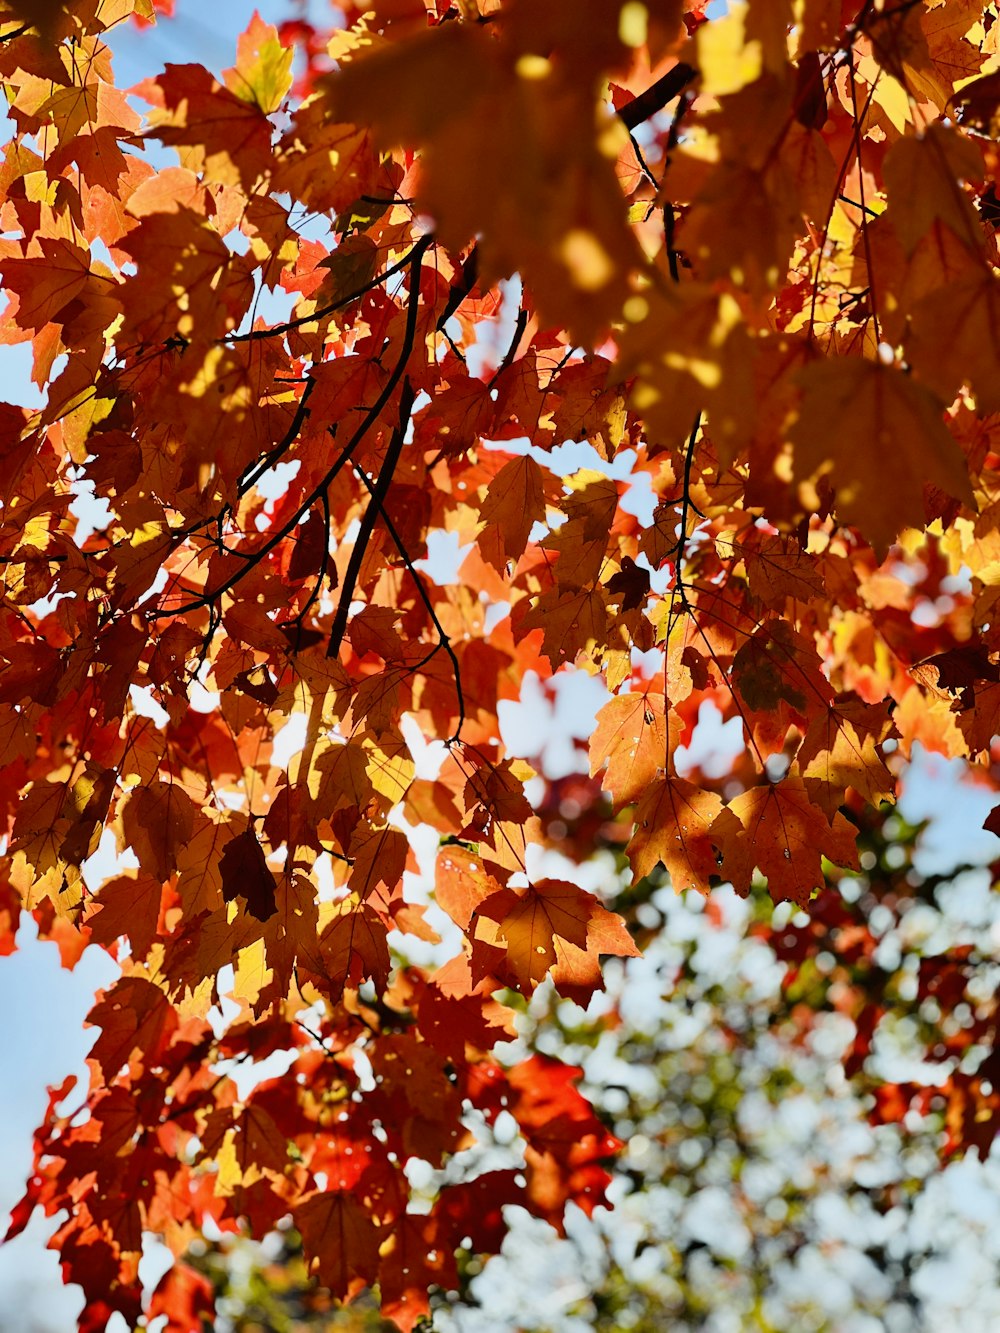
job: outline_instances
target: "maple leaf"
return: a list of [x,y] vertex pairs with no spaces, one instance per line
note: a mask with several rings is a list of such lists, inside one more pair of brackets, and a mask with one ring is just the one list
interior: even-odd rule
[[572,590],[551,589],[540,597],[534,606],[527,607],[521,602],[518,607],[518,632],[523,635],[536,628],[542,629],[544,651],[554,669],[575,660],[579,654],[591,651],[605,640],[607,633],[607,613],[605,601],[595,589],[585,587]]
[[266,115],[278,110],[292,83],[291,67],[294,54],[293,48],[281,46],[276,27],[264,22],[255,11],[247,30],[240,35],[237,44],[237,64],[224,75],[227,87],[239,97],[251,102]]
[[[603,954],[634,957],[638,952],[621,919],[603,907],[594,896],[572,884],[554,880],[542,880],[524,889],[503,888],[483,899],[475,910],[472,962],[473,982],[478,983],[486,973],[502,975],[517,989],[529,996],[550,972],[556,986],[565,994],[588,998],[602,984],[598,957]],[[486,950],[477,950],[478,922],[497,923],[485,936]],[[485,952],[485,973],[476,963]],[[502,961],[498,960],[496,950],[506,950]]]
[[623,557],[621,570],[609,579],[606,586],[609,592],[620,601],[623,612],[644,605],[650,591],[650,578],[648,572],[635,564],[630,556]]
[[357,986],[366,978],[372,978],[380,990],[384,988],[390,969],[390,961],[386,927],[374,909],[349,898],[343,904],[323,931],[318,942],[324,969],[322,980],[333,996],[339,997],[347,985]]
[[829,685],[822,674],[819,657],[785,620],[768,620],[742,645],[733,660],[731,672],[733,684],[751,713],[778,713],[784,711],[789,716],[805,716],[816,706],[825,704],[830,695]]
[[616,804],[621,805],[640,799],[661,770],[667,769],[670,753],[679,741],[680,719],[675,713],[665,714],[665,704],[662,695],[650,692],[619,695],[609,701],[598,711],[596,727],[590,742],[591,775],[596,776],[608,762],[602,778],[602,786],[612,794]]
[[202,911],[210,912],[222,907],[221,855],[227,843],[233,836],[233,828],[224,821],[206,818],[197,822],[193,835],[178,854],[178,877],[175,887],[187,913],[195,917]]
[[436,866],[435,899],[440,906],[463,931],[468,931],[474,915],[482,902],[502,888],[496,879],[484,872],[478,859],[464,848],[456,846],[443,849],[438,858]]
[[429,1313],[430,1307],[428,1292],[431,1287],[450,1288],[457,1279],[453,1252],[446,1236],[442,1236],[442,1221],[436,1216],[409,1215],[402,1218],[382,1256],[379,1272],[379,1280],[383,1303],[381,1311],[405,1333],[409,1333]]
[[157,109],[150,116],[151,133],[165,144],[185,148],[182,163],[204,174],[205,179],[252,190],[270,158],[270,126],[258,106],[222,86],[200,64],[171,65],[156,79],[147,81],[135,89]]
[[166,1317],[165,1333],[181,1333],[195,1327],[204,1318],[213,1318],[215,1312],[214,1291],[210,1280],[187,1264],[181,1262],[172,1266],[159,1281],[153,1293],[147,1313],[149,1318]]
[[470,959],[457,957],[437,969],[420,992],[417,1007],[420,1031],[429,1044],[452,1059],[463,1054],[467,1044],[484,1051],[489,1050],[499,1040],[514,1036],[513,1012],[490,997],[496,979],[487,977],[477,984],[473,980]]
[[934,123],[922,137],[905,136],[899,139],[887,155],[884,169],[888,200],[896,230],[908,254],[912,254],[918,243],[936,221],[944,222],[963,242],[977,237],[978,224],[971,200],[959,183],[981,179],[982,159],[974,143],[954,130]]
[[264,1169],[280,1177],[289,1165],[288,1141],[266,1109],[252,1102],[238,1111],[220,1108],[210,1115],[201,1136],[203,1155],[218,1163],[219,1169],[215,1188],[217,1194],[230,1194],[236,1186],[248,1187],[260,1179]]
[[[426,146],[422,196],[428,211],[438,219],[443,234],[458,247],[478,232],[484,267],[495,278],[520,269],[526,274],[551,315],[573,327],[583,341],[619,309],[627,271],[637,258],[611,162],[598,148],[595,131],[595,108],[588,84],[561,79],[558,65],[532,63],[538,35],[519,48],[515,31],[505,52],[472,25],[456,25],[414,37],[409,43],[348,62],[326,87],[332,117],[376,126],[384,143],[423,141]],[[473,153],[484,167],[476,192],[457,190],[447,162]],[[565,29],[554,39],[566,41]]]
[[161,989],[140,976],[130,976],[119,980],[89,1012],[87,1023],[102,1029],[89,1057],[98,1062],[106,1079],[112,1079],[124,1066],[148,1066],[157,1063],[178,1026],[177,1015]]
[[787,600],[810,601],[824,595],[825,587],[815,560],[805,553],[796,540],[775,535],[765,535],[758,538],[752,546],[745,542],[741,544],[740,550],[747,570],[748,582],[751,592],[771,609],[782,610]]
[[859,869],[855,829],[838,810],[831,823],[811,800],[803,779],[789,776],[778,783],[749,791],[731,801],[713,822],[711,836],[722,852],[720,873],[743,895],[749,892],[754,866],[767,878],[768,889],[775,902],[788,899],[805,906],[814,890],[823,887],[822,857],[854,869]]
[[872,805],[895,798],[893,781],[878,747],[892,735],[893,727],[887,705],[867,705],[860,700],[848,697],[834,700],[825,714],[821,712],[814,716],[796,754],[796,761],[807,788],[815,781],[821,786],[818,802],[832,819],[848,787],[854,788]]
[[716,793],[702,789],[682,778],[666,777],[649,785],[636,810],[636,827],[627,850],[636,877],[648,876],[659,863],[666,869],[677,893],[692,888],[707,890],[710,876],[719,874],[718,861],[710,834],[713,823],[724,807],[722,800]]
[[0,268],[3,284],[19,296],[17,319],[22,328],[33,331],[54,320],[85,288],[90,270],[90,257],[84,250],[68,241],[52,237],[39,240],[40,254],[36,257],[5,260]]
[[318,1271],[324,1283],[341,1299],[351,1300],[366,1286],[374,1281],[378,1272],[381,1229],[351,1192],[340,1190],[315,1195],[301,1203],[293,1214],[296,1226],[301,1233],[311,1268]]
[[[926,520],[924,485],[930,483],[970,505],[973,501],[965,460],[941,418],[943,404],[895,368],[859,358],[836,358],[815,363],[799,373],[804,397],[791,433],[796,473],[802,479],[818,473],[828,477],[836,489],[837,512],[842,520],[857,525],[881,557],[904,527],[922,528]],[[855,447],[854,441],[867,441],[867,447]]]
[[487,526],[487,533],[492,530],[503,554],[502,558],[479,538],[485,557],[498,568],[502,568],[506,560],[519,558],[524,552],[532,526],[545,518],[544,478],[541,468],[529,455],[508,460],[491,482],[480,510],[480,517]]
[[993,372],[1000,356],[1000,286],[988,265],[975,264],[945,289],[931,292],[916,304],[912,318],[912,332],[907,341],[907,352],[922,380],[945,399],[950,398],[966,383],[973,389],[980,412],[987,413],[1000,411],[1000,397]]
[[968,744],[970,754],[978,754],[989,750],[994,737],[1000,730],[1000,682],[978,682],[973,689],[971,706],[960,713],[959,724]]
[[176,870],[181,849],[190,840],[194,827],[195,807],[190,797],[177,783],[156,780],[148,784],[134,788],[123,806],[121,814],[121,844],[132,846],[143,865],[148,866],[151,873],[164,882]]
[[601,1201],[610,1177],[600,1162],[618,1150],[618,1141],[608,1133],[574,1085],[583,1071],[538,1054],[512,1068],[507,1077],[515,1096],[511,1100],[511,1111],[526,1139],[529,1174],[528,1194],[531,1207],[561,1231],[564,1204],[570,1198],[589,1215]]
[[253,830],[249,829],[226,842],[219,865],[222,896],[226,902],[232,902],[238,897],[245,901],[247,911],[260,921],[267,921],[277,910],[275,899],[276,885],[274,876],[267,865],[263,850]]
[[147,955],[158,930],[163,890],[162,880],[149,874],[135,877],[120,876],[106,882],[101,887],[97,912],[88,916],[87,922],[93,941],[110,946],[120,937],[129,938],[134,956],[141,959]]
[[[9,836],[0,881],[0,955],[13,951],[22,912],[72,967],[89,941],[114,953],[122,978],[94,1004],[90,1087],[77,1117],[48,1110],[18,1228],[36,1206],[66,1219],[52,1238],[67,1277],[85,1289],[84,1329],[161,1318],[191,1328],[208,1312],[208,1290],[180,1265],[144,1305],[137,1267],[145,1233],[182,1252],[202,1219],[263,1234],[291,1214],[315,1271],[345,1298],[377,1282],[386,1314],[408,1329],[429,1311],[428,1286],[456,1284],[455,1247],[501,1248],[508,1202],[562,1227],[570,1200],[588,1212],[603,1196],[616,1143],[573,1084],[577,1071],[536,1056],[506,1071],[489,1053],[515,1031],[498,987],[533,993],[544,979],[581,1004],[601,985],[601,956],[635,954],[631,926],[569,881],[528,878],[539,850],[626,852],[635,880],[664,869],[678,891],[766,876],[772,894],[811,909],[815,934],[771,946],[797,966],[821,944],[854,972],[872,966],[872,935],[811,894],[855,857],[916,743],[956,757],[989,756],[1000,729],[997,676],[999,292],[991,133],[997,129],[996,35],[976,0],[846,8],[834,0],[713,8],[688,0],[477,0],[455,5],[379,0],[275,28],[254,14],[221,80],[197,63],[174,64],[139,85],[141,114],[116,85],[105,33],[131,14],[148,21],[168,0],[18,0],[0,26],[0,70],[10,122],[1,165],[0,341],[26,349],[37,411],[0,403],[0,811]],[[562,683],[575,669],[610,691],[592,728],[573,717],[573,753],[589,744],[590,777],[520,760],[500,704],[523,699],[534,675],[565,721]],[[525,1168],[466,1179],[467,1108],[493,1124],[507,1110],[525,1139]],[[988,1147],[998,1116],[979,1074],[961,1072],[942,1091],[950,1143]],[[294,1066],[240,1103],[224,1063],[282,1051]],[[838,993],[859,1029],[847,1066],[863,1062],[883,1010],[837,976]],[[109,830],[135,861],[90,893],[91,858]],[[439,839],[433,906],[448,919],[440,941],[410,874]],[[706,753],[718,714],[748,736],[743,754]],[[407,1168],[417,1156],[451,1181],[427,1205]],[[956,1023],[955,1060],[993,1037]],[[172,158],[135,152],[148,139]]]

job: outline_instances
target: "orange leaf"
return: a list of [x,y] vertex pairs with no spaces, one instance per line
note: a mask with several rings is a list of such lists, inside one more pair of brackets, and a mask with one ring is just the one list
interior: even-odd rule
[[791,429],[796,476],[803,479],[821,473],[836,489],[836,512],[842,521],[857,525],[881,558],[904,527],[925,527],[924,485],[928,482],[972,506],[973,498],[964,456],[942,421],[943,404],[898,369],[857,357],[825,359],[808,366],[799,374],[804,393],[799,415]]
[[711,835],[723,853],[720,873],[743,895],[748,894],[755,865],[768,881],[768,889],[775,902],[788,898],[804,907],[814,890],[824,887],[822,857],[857,870],[859,866],[856,842],[857,830],[838,810],[830,824],[822,810],[812,802],[807,788],[800,778],[789,777],[776,784],[753,789],[734,799],[713,823]]
[[851,787],[873,805],[895,798],[893,780],[877,747],[894,732],[887,704],[867,705],[859,699],[841,697],[834,701],[826,713],[818,713],[813,719],[796,755],[796,763],[811,792],[814,782],[820,785],[819,795],[814,798],[832,819],[836,809],[843,801],[846,788]]
[[[532,526],[545,518],[544,476],[540,467],[530,456],[511,458],[501,469],[490,484],[480,510],[480,517],[501,547],[506,559],[516,561],[524,552]],[[505,562],[494,549],[492,541],[485,544],[481,536],[480,543],[484,555],[497,569],[503,569]]]
[[44,237],[39,240],[40,256],[21,259],[6,259],[2,265],[3,284],[20,297],[16,317],[20,327],[34,332],[53,320],[83,291],[90,273],[90,256],[86,251],[66,240]]
[[636,813],[636,827],[627,849],[636,878],[650,875],[658,863],[665,867],[677,893],[694,888],[705,892],[709,886],[709,877],[720,874],[710,832],[713,822],[723,809],[722,799],[717,794],[698,787],[682,778],[668,777],[651,784],[640,801]]
[[661,771],[667,768],[670,755],[679,741],[682,724],[675,712],[669,715],[670,744],[662,694],[651,692],[622,694],[612,699],[598,711],[596,727],[590,742],[590,772],[593,777],[608,763],[602,778],[602,787],[611,793],[616,806],[627,804],[640,798]]
[[[621,918],[605,909],[594,896],[566,881],[543,880],[525,889],[503,888],[484,900],[476,910],[477,931],[473,946],[473,978],[478,981],[484,973],[477,970],[477,956],[486,973],[496,969],[497,960],[493,947],[477,953],[476,940],[483,937],[485,944],[506,950],[504,974],[512,986],[529,996],[551,971],[556,987],[577,997],[588,996],[601,986],[600,955],[637,956],[638,951]],[[496,928],[480,936],[478,922],[496,922]]]
[[460,846],[443,848],[437,860],[435,898],[439,905],[463,931],[468,931],[474,915],[483,901],[501,889],[501,885],[483,870],[481,863],[475,856]]

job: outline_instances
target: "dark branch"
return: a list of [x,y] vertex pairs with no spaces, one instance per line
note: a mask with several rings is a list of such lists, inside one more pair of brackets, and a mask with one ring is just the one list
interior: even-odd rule
[[[332,626],[327,651],[328,659],[337,656],[346,630],[354,591],[363,561],[379,512],[384,512],[385,500],[400,458],[415,394],[407,376],[404,382],[398,422],[393,432],[377,481],[371,493],[371,500],[362,518],[359,532],[345,573],[340,597]],[[410,308],[416,310],[415,300]]]
[[[383,505],[399,459],[415,395],[408,377],[404,381],[398,422],[390,442],[376,488],[376,492],[364,515],[345,576],[327,650],[327,657],[337,656],[346,629],[353,592],[367,544],[370,539],[379,505]],[[414,247],[406,321],[401,352],[379,400],[383,404],[402,375],[411,355],[415,341],[419,303],[420,273],[424,250],[432,243],[429,235]],[[369,424],[375,420],[377,413],[366,418]],[[369,427],[363,423],[363,431]]]
[[440,640],[439,647],[443,648],[448,656],[453,669],[458,708],[458,721],[453,733],[444,743],[450,749],[459,739],[466,715],[459,663],[450,638],[441,623],[419,572],[415,567],[396,527],[377,493],[377,487],[362,470],[356,468],[357,474],[372,496],[372,507],[377,507],[385,527],[415,585]]
[[687,64],[678,63],[642,93],[617,111],[618,117],[629,131],[649,119],[676,97],[697,77],[698,71]]
[[503,372],[511,363],[526,329],[528,317],[527,311],[522,305],[518,312],[511,340],[507,349],[490,380],[488,388],[492,389]]
[[238,485],[238,496],[243,497],[267,470],[280,460],[281,456],[290,448],[299,434],[309,414],[308,401],[315,387],[315,379],[310,372],[289,427],[284,436],[277,444],[245,472]]
[[436,326],[437,332],[444,332],[444,327],[447,322],[458,310],[474,288],[478,279],[478,247],[474,246],[463,263],[460,278],[450,289],[448,300]]
[[340,455],[290,518],[251,555],[250,559],[215,589],[180,607],[149,612],[149,618],[154,619],[184,614],[207,606],[241,580],[251,568],[257,564],[291,533],[306,512],[323,496],[386,406],[402,376],[413,347],[416,328],[420,265],[423,255],[432,243],[433,237],[428,235],[421,238],[411,250],[409,259],[413,274],[407,312],[406,330],[400,356],[374,404],[369,408]]
[[220,340],[230,344],[250,342],[278,336],[308,324],[316,322],[345,307],[382,284],[391,277],[405,269],[412,261],[418,250],[422,254],[429,243],[429,237],[421,237],[412,249],[402,258],[350,294],[311,313],[269,328],[257,330],[244,334],[231,334]]

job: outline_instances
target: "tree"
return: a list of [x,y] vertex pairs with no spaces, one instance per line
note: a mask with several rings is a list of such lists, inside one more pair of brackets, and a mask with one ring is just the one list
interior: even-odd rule
[[[42,409],[2,408],[0,718],[7,845],[1,903],[8,951],[23,910],[71,964],[89,942],[113,951],[122,976],[94,1005],[89,1089],[55,1088],[15,1231],[36,1207],[69,1214],[52,1242],[87,1300],[82,1329],[143,1315],[137,1269],[143,1231],[182,1253],[204,1225],[263,1234],[291,1216],[313,1273],[341,1300],[377,1283],[385,1316],[410,1329],[428,1309],[427,1289],[456,1285],[455,1251],[495,1252],[512,1202],[560,1230],[570,1201],[589,1213],[603,1200],[617,1139],[577,1087],[578,1069],[537,1053],[511,1064],[495,1052],[541,985],[583,1005],[602,987],[601,957],[634,957],[647,932],[640,907],[663,870],[677,892],[726,883],[829,916],[832,867],[860,871],[859,837],[916,744],[991,766],[1000,686],[995,606],[998,333],[994,119],[1000,104],[994,7],[968,3],[751,3],[715,19],[682,0],[381,0],[344,6],[348,27],[328,35],[291,22],[306,59],[255,18],[221,79],[196,64],[172,65],[136,90],[150,108],[141,116],[113,82],[107,31],[130,16],[153,18],[152,0],[5,0],[0,65],[14,129],[2,168],[4,339],[31,342]],[[538,811],[539,773],[504,742],[500,717],[531,672],[556,687],[575,672],[598,675],[609,693],[590,741],[591,772],[607,797]],[[570,845],[578,862],[598,828],[625,847],[636,888],[611,907],[540,857],[584,812]],[[956,1060],[957,1147],[992,1140],[998,1093],[974,1061],[994,1037],[987,1014]],[[744,727],[745,750],[726,773],[689,757],[707,704]],[[178,1266],[146,1311],[196,1329],[209,1293]],[[471,1145],[504,1118],[522,1138],[524,1167],[478,1174]],[[959,1005],[978,961],[947,956],[935,1003]],[[241,1095],[236,1073],[282,1051],[289,1069]],[[442,1173],[430,1209],[413,1205],[415,1162]]]
[[[568,1211],[566,1238],[555,1242],[544,1224],[515,1209],[500,1260],[463,1263],[456,1293],[432,1292],[433,1327],[441,1333],[482,1333],[515,1328],[540,1333],[573,1330],[747,1329],[938,1328],[963,1319],[979,1329],[995,1322],[1000,1297],[992,1278],[1000,1248],[995,1226],[999,1161],[940,1165],[940,1156],[953,1157],[951,1080],[926,1094],[924,1112],[900,1127],[893,1119],[910,1092],[890,1085],[892,1063],[920,1056],[944,1025],[967,1051],[979,1025],[929,1010],[939,979],[975,949],[988,957],[998,912],[986,872],[956,868],[956,873],[928,873],[924,832],[894,814],[860,830],[868,872],[826,889],[813,917],[797,910],[772,915],[762,886],[747,902],[729,893],[676,895],[661,875],[647,887],[644,957],[607,970],[607,994],[587,1012],[542,986],[520,1026],[524,1048],[580,1063],[587,1095],[627,1146],[611,1165],[614,1210]],[[286,1229],[258,1243],[235,1235],[193,1248],[186,1261],[212,1284],[225,1329],[240,1333],[384,1328],[368,1299],[337,1311],[309,1282],[298,1236]],[[874,999],[885,1012],[893,1045],[871,1059],[864,1016]],[[585,869],[591,879],[622,880],[621,852],[604,846]],[[494,1148],[493,1168],[516,1161],[517,1144]],[[851,942],[834,956],[827,946],[838,927]],[[982,1007],[982,984],[965,992],[970,1007]],[[964,907],[949,903],[964,882]]]

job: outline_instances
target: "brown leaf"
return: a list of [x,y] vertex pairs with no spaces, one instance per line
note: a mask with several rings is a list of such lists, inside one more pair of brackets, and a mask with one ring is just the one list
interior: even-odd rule
[[220,868],[222,896],[227,903],[241,899],[249,913],[259,921],[266,921],[277,912],[275,877],[267,865],[265,855],[253,829],[249,829],[227,841],[223,850]]
[[682,778],[667,777],[649,785],[636,810],[636,827],[627,849],[636,878],[648,876],[659,863],[664,866],[676,891],[682,892],[692,888],[708,891],[710,877],[720,873],[710,833],[714,821],[723,808],[723,801],[717,794],[698,787]]
[[841,521],[857,525],[881,558],[904,527],[923,528],[925,523],[924,486],[929,482],[971,506],[973,498],[964,457],[942,420],[943,404],[898,369],[852,356],[814,362],[799,374],[804,394],[797,419],[791,429],[795,471],[799,479],[820,475],[828,479],[836,491],[836,511]]
[[191,799],[179,784],[158,779],[133,789],[123,806],[121,816],[123,841],[132,846],[143,868],[162,881],[166,881],[176,870],[181,852],[191,839],[194,827],[195,807]]
[[302,1238],[310,1270],[316,1272],[323,1283],[341,1300],[350,1300],[375,1281],[378,1273],[382,1230],[355,1195],[347,1191],[331,1191],[308,1198],[294,1210],[293,1217]]

